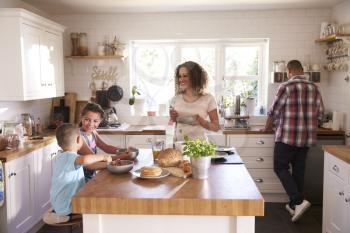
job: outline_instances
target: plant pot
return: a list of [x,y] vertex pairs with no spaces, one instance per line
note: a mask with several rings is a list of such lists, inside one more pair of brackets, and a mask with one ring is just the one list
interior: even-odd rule
[[209,169],[211,165],[211,158],[210,156],[207,156],[203,157],[195,158],[191,157],[192,173],[193,178],[198,179],[207,179],[209,175]]
[[145,113],[145,100],[143,99],[136,99],[134,104],[132,105],[131,106],[131,115],[139,116],[143,116]]

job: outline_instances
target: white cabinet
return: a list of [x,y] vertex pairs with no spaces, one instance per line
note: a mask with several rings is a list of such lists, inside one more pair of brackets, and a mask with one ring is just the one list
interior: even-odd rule
[[284,189],[280,181],[274,172],[273,167],[274,136],[275,135],[261,134],[240,134],[238,135],[228,135],[227,138],[228,146],[235,147],[238,153],[241,157],[245,164],[250,174],[255,182],[261,193],[265,194],[269,194],[271,196],[264,195],[264,198],[268,199],[268,201],[279,201],[277,202],[288,200]]
[[63,56],[62,35],[64,27],[54,22],[25,10],[21,9],[2,8],[0,11],[0,26],[3,36],[0,37],[0,69],[4,78],[0,90],[0,100],[4,101],[15,100],[28,100],[61,96],[64,94]]
[[152,141],[159,140],[164,140],[166,146],[166,135],[126,135],[125,140],[126,147],[132,146],[141,149],[148,148],[148,149],[152,148]]
[[12,233],[17,233],[27,232],[35,223],[35,216],[34,205],[35,201],[34,184],[34,154],[33,152],[14,160],[5,163],[6,189],[7,222],[7,232]]
[[[125,148],[125,135],[117,135],[105,134],[103,135],[99,134],[99,137],[106,143],[110,145],[111,145],[115,146],[119,148]],[[97,147],[98,153],[105,153],[105,152],[98,148]]]
[[49,194],[51,186],[52,163],[52,159],[56,154],[59,148],[57,143],[52,143],[42,148],[34,151],[26,155],[5,163],[5,185],[6,189],[5,200],[5,207],[1,209],[1,213],[0,216],[5,216],[0,220],[7,221],[3,224],[1,221],[0,230],[1,233],[20,233],[27,232],[37,223],[41,220],[44,212],[50,207]]
[[324,185],[323,208],[323,222],[322,233],[346,233],[350,232],[350,186],[349,182],[350,176],[350,165],[344,162],[330,154],[326,152],[325,154],[324,173]]
[[49,207],[50,209],[50,189],[51,185],[52,167],[52,160],[56,155],[59,148],[57,143],[52,143],[38,150],[34,151],[35,176],[35,216],[38,221],[42,219],[42,216]]

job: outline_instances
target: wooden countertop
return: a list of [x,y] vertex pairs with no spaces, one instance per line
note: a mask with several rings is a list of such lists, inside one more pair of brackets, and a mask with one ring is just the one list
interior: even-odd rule
[[162,125],[131,125],[128,128],[124,129],[99,129],[96,131],[100,134],[125,135],[166,135],[166,126]]
[[7,162],[27,154],[31,152],[41,148],[56,141],[56,138],[53,132],[50,132],[49,134],[42,139],[32,140],[28,140],[16,150],[8,150],[0,151],[0,160],[4,162]]
[[347,163],[350,164],[350,146],[348,145],[325,145],[321,148],[325,151],[333,155]]
[[[261,131],[261,128],[262,130],[264,126],[260,125],[256,125],[258,126],[252,126],[248,129],[224,129],[222,130],[223,134],[274,134],[274,132],[273,130],[267,131]],[[317,134],[318,136],[329,135],[337,135],[344,136],[345,134],[345,132],[341,130],[335,130],[322,128],[318,128],[317,130]]]
[[[101,171],[81,189],[72,199],[73,212],[85,214],[131,214],[154,215],[207,215],[230,216],[264,216],[264,200],[244,165],[213,165],[210,169],[210,177],[206,180],[201,180],[189,178],[185,179],[177,177],[171,176],[159,179],[141,179],[134,176],[130,173],[115,175],[106,170]],[[139,162],[133,169],[137,169],[145,165],[149,165],[153,163],[151,152],[149,149],[142,149],[138,158]]]

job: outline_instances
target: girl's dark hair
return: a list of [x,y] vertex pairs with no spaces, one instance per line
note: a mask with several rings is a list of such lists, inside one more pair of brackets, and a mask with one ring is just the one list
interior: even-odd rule
[[84,107],[81,112],[81,116],[83,116],[89,112],[99,113],[102,120],[104,117],[104,111],[100,105],[99,104],[88,102],[90,103],[87,103]]
[[179,72],[180,68],[187,68],[190,79],[192,88],[194,89],[196,93],[201,94],[203,94],[207,85],[208,81],[208,77],[207,73],[198,63],[191,61],[187,61],[177,66],[175,72],[175,89],[177,94],[181,92],[179,86]]

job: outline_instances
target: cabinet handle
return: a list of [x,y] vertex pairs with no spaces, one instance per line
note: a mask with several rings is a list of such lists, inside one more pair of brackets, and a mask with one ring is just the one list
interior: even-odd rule
[[346,198],[345,201],[346,203],[350,202],[350,198]]
[[336,165],[335,164],[332,168],[335,172],[339,173],[339,167]]
[[263,180],[264,179],[259,178],[255,179],[255,182],[260,183],[264,182],[263,181]]
[[340,196],[344,196],[344,191],[342,191],[340,192],[339,193]]
[[259,162],[263,162],[264,160],[264,159],[260,157],[261,158],[257,158],[256,161]]
[[264,144],[264,141],[262,140],[260,140],[256,142],[257,144],[262,145]]
[[13,176],[16,176],[16,174],[17,173],[13,172],[9,174],[9,178]]

